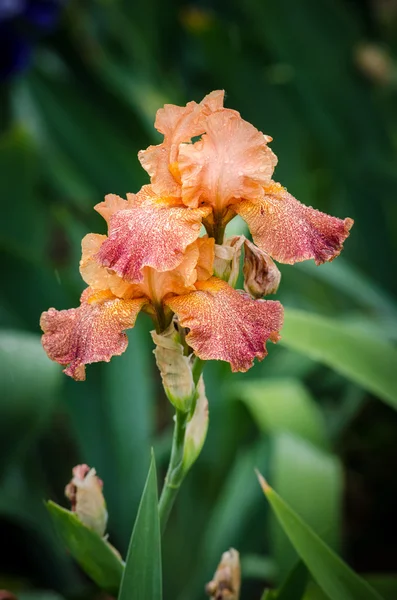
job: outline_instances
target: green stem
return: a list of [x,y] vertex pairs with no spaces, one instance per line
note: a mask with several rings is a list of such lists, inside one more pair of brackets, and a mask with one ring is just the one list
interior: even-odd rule
[[[186,428],[188,422],[192,415],[192,411],[186,412],[176,409],[174,430],[170,460],[164,484],[159,501],[159,512],[161,531],[164,533],[170,513],[183,480],[186,474],[183,463]],[[192,404],[197,401],[197,384],[202,373],[205,362],[196,356],[193,366],[193,377],[195,388],[192,399]]]
[[171,510],[184,477],[183,464],[183,457],[185,436],[188,414],[177,409],[175,417],[175,423],[172,447],[170,460],[164,484],[159,502],[159,514],[162,534],[164,532]]

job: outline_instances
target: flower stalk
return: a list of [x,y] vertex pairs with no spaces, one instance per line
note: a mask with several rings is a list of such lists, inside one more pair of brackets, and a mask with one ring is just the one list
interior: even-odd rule
[[159,512],[161,532],[164,533],[170,513],[181,485],[187,472],[184,461],[185,453],[186,429],[189,422],[193,417],[197,401],[198,393],[197,386],[201,376],[205,362],[197,357],[193,364],[192,370],[195,387],[190,404],[190,408],[188,412],[176,408],[174,429],[170,459],[163,487],[159,501]]

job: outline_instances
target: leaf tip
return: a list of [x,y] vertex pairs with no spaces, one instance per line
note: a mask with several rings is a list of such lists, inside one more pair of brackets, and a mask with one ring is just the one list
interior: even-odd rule
[[265,479],[259,471],[258,469],[255,469],[255,472],[257,476],[259,483],[264,493],[267,494],[271,489],[271,488]]

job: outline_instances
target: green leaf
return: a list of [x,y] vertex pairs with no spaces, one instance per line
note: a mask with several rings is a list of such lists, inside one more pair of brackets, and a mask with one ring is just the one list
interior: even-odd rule
[[374,338],[362,330],[356,329],[338,321],[309,313],[288,308],[285,312],[285,322],[282,332],[282,344],[309,356],[314,359],[327,365],[366,389],[393,407],[397,409],[397,352],[394,347],[382,339]]
[[158,510],[157,481],[154,454],[152,456],[150,467],[134,527],[132,534],[118,600],[162,600],[161,545],[160,536],[160,528]]
[[[282,433],[272,437],[272,448],[270,468],[271,481],[274,486],[293,509],[334,549],[338,548],[340,535],[342,504],[343,472],[338,458],[316,447],[310,443],[289,433]],[[271,513],[270,529],[273,557],[280,570],[280,578],[285,578],[297,560],[297,555],[285,532]]]
[[61,381],[61,371],[59,366],[49,360],[46,356],[41,345],[39,336],[25,332],[9,330],[0,332],[0,455],[7,465],[14,454],[28,448],[37,434],[41,431],[48,419],[56,403]]
[[262,597],[262,600],[302,600],[308,581],[308,570],[302,561],[298,561],[288,574],[280,589],[276,590],[272,590],[266,589]]
[[308,569],[302,561],[298,561],[287,576],[276,596],[277,600],[301,600],[306,588],[308,580]]
[[123,563],[106,541],[95,532],[87,527],[78,519],[77,515],[63,508],[49,500],[47,507],[57,531],[63,540],[68,550],[76,560],[84,571],[91,577],[100,588],[114,595],[118,592],[123,571]]
[[377,313],[381,316],[387,315],[395,319],[397,318],[397,308],[394,300],[389,296],[387,292],[377,285],[377,283],[367,277],[354,266],[341,257],[336,261],[326,263],[319,268],[311,260],[296,264],[295,267],[312,276],[334,287],[338,292],[342,292],[353,299],[358,305]]
[[341,558],[332,551],[325,543],[267,483],[258,472],[259,481],[273,511],[300,557],[324,592],[329,596],[330,600],[381,600],[381,596],[343,562]]
[[281,431],[290,431],[320,446],[326,446],[326,439],[324,422],[320,410],[304,385],[298,379],[287,378],[283,379],[252,380],[233,386],[232,391],[233,396],[239,397],[247,406],[261,431],[267,433]]

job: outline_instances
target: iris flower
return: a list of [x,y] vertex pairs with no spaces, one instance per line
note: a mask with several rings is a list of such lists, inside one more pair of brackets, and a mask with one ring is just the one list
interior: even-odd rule
[[[223,107],[223,91],[214,91],[200,103],[190,102],[184,107],[168,105],[158,111],[155,126],[164,136],[164,142],[139,153],[139,158],[152,180],[136,194],[127,194],[126,200],[112,194],[95,207],[108,223],[108,236],[89,234],[83,239],[80,271],[88,287],[82,294],[80,308],[59,311],[52,308],[42,314],[43,345],[50,358],[66,366],[65,373],[78,380],[85,380],[85,364],[109,360],[112,356],[121,354],[127,347],[126,329],[133,327],[138,313],[143,310],[152,316],[158,333],[164,332],[175,318],[186,333],[185,341],[189,350],[204,360],[217,359],[229,362],[233,371],[245,371],[251,367],[255,358],[262,360],[267,354],[266,341],[278,341],[283,319],[283,309],[279,302],[256,298],[277,289],[280,276],[272,260],[290,264],[312,258],[318,265],[338,255],[353,223],[351,219],[338,219],[301,204],[272,178],[277,159],[267,144],[272,140],[241,118],[238,112]],[[214,264],[222,264],[223,257],[240,250],[243,243],[245,248],[245,292],[232,288],[240,264],[235,254],[230,277],[214,275]],[[223,239],[226,225],[237,213],[247,222],[256,246],[244,238]],[[206,228],[207,236],[199,237],[202,225]]]

